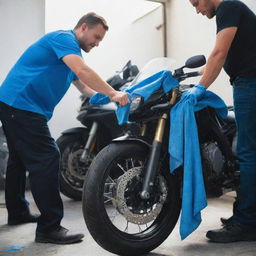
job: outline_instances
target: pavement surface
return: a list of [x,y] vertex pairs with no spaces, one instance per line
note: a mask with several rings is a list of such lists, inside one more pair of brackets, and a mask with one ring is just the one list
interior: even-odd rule
[[[87,256],[109,256],[114,254],[108,252],[103,249],[93,240],[86,227],[83,217],[81,206],[81,202],[76,202],[66,197],[62,196],[65,209],[65,214],[62,223],[63,226],[67,228],[72,232],[81,232],[85,234],[84,240],[80,243],[69,245],[39,244],[34,242],[34,238],[36,225],[32,223],[15,226],[6,226],[7,214],[4,202],[4,192],[0,190],[0,256]],[[198,229],[189,236],[185,240],[181,241],[179,234],[179,222],[173,231],[166,241],[148,255],[151,256],[211,256],[256,256],[256,242],[239,242],[228,244],[220,244],[210,243],[205,236],[206,232],[211,229],[215,229],[220,227],[220,217],[229,217],[232,212],[232,204],[234,200],[234,194],[230,193],[218,198],[214,198],[208,199],[208,206],[202,213],[202,222]],[[26,196],[30,203],[31,212],[38,212],[30,192],[28,191]]]

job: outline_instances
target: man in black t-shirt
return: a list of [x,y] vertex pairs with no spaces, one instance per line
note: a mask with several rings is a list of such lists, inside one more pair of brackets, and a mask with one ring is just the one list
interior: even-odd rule
[[230,77],[230,81],[233,87],[233,94],[236,120],[238,132],[237,153],[240,165],[240,187],[239,194],[233,208],[233,216],[228,219],[221,219],[223,224],[223,228],[216,230],[208,231],[206,235],[211,241],[225,243],[239,241],[252,241],[256,240],[256,120],[255,116],[256,112],[256,16],[245,4],[237,0],[190,0],[191,4],[195,7],[196,11],[206,16],[210,19],[216,16],[217,30],[215,45],[208,59],[200,82],[200,86],[196,90],[200,89],[202,94],[214,81],[223,67]]

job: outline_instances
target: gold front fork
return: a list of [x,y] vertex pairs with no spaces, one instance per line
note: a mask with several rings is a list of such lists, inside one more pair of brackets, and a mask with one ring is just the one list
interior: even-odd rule
[[167,118],[167,114],[165,112],[160,119],[159,118],[158,124],[156,129],[154,141],[161,142],[162,142],[164,132],[165,128],[165,126]]
[[[168,116],[166,113],[164,113],[159,120],[158,123],[155,134],[154,141],[162,142],[165,128],[166,121]],[[172,106],[176,103],[179,90],[177,89],[179,88],[174,88],[172,92],[172,96],[169,103],[170,103],[171,107]],[[141,129],[141,136],[145,136],[146,134],[146,128],[148,127],[144,123]]]
[[[167,115],[165,112],[160,119],[159,119],[155,135],[154,141],[162,142],[165,128],[166,121],[168,116]],[[172,96],[170,102],[169,102],[172,107],[176,102],[178,94],[178,90],[176,87],[172,92]]]
[[141,128],[141,136],[145,136],[146,134],[147,125],[145,124],[143,124]]
[[[161,154],[162,144],[166,121],[168,117],[168,113],[165,113],[159,118],[155,133],[154,142],[153,140],[152,146],[150,150],[146,168],[145,171],[145,176],[143,180],[143,184],[141,194],[140,192],[140,197],[145,200],[148,200],[152,191],[154,185],[158,170]],[[175,104],[177,96],[177,90],[176,92],[172,92],[172,98],[169,102],[171,106]]]

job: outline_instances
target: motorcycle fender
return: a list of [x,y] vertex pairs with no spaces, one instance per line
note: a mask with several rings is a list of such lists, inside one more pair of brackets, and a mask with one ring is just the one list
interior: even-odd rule
[[90,130],[86,127],[73,127],[75,128],[71,128],[66,130],[62,132],[62,135],[66,135],[77,134],[82,134],[86,131],[88,131]]
[[151,145],[147,142],[145,141],[144,137],[136,136],[132,136],[128,134],[126,134],[122,136],[114,139],[113,141],[112,139],[112,143],[118,143],[122,142],[120,143],[127,142],[135,142],[141,144],[145,146],[149,149],[151,149]]

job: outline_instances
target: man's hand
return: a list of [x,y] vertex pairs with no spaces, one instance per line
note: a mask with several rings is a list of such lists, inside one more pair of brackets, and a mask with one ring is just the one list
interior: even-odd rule
[[183,98],[187,98],[193,100],[194,104],[195,103],[204,97],[204,95],[206,91],[206,89],[204,85],[200,84],[196,85],[192,88],[187,91],[183,94]]
[[110,96],[112,97],[110,97],[112,101],[117,102],[121,105],[119,106],[123,106],[129,103],[130,102],[128,96],[128,94],[124,92],[118,91],[114,91],[113,95]]

